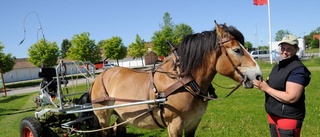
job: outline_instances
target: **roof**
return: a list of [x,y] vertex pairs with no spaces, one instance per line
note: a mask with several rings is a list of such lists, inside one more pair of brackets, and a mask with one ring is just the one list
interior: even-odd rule
[[33,68],[38,67],[34,65],[30,62],[29,62],[28,58],[18,58],[15,60],[15,64],[13,69],[29,68]]
[[[31,68],[38,68],[38,67],[31,63],[28,59],[29,58],[16,58],[14,68],[12,69],[16,69]],[[71,62],[75,60],[65,59],[61,59],[57,62],[58,64],[60,60],[63,60],[65,62]]]

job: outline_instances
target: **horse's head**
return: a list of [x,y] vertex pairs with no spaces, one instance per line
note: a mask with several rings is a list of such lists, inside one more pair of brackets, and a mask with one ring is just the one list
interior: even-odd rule
[[244,88],[252,88],[253,86],[252,81],[256,79],[262,79],[262,73],[256,61],[252,58],[244,47],[243,48],[244,40],[243,35],[237,30],[231,27],[227,27],[225,24],[221,26],[215,22],[216,26],[216,31],[218,45],[216,49],[218,53],[216,61],[216,72],[222,75],[227,76],[239,82],[243,82]]

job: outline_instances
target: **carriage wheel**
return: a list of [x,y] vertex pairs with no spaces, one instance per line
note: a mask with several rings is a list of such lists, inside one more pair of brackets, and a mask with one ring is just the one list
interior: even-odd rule
[[22,119],[20,123],[20,136],[23,137],[40,137],[42,134],[42,130],[41,123],[34,117],[27,117],[23,119]]

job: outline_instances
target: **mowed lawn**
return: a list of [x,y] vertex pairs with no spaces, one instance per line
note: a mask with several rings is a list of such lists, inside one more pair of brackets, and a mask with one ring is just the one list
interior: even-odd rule
[[[244,89],[242,86],[227,98],[223,98],[232,90],[218,87],[220,86],[214,85],[220,100],[213,100],[209,102],[208,108],[197,130],[196,135],[198,137],[209,137],[213,136],[220,137],[269,137],[268,125],[264,108],[264,93],[256,89]],[[1,137],[15,137],[19,136],[19,128],[21,119],[30,116],[34,116],[35,105],[33,102],[34,97],[38,95],[38,92],[12,96],[4,97],[0,97],[0,125]],[[312,73],[312,79],[310,84],[306,89],[306,100],[307,112],[302,131],[302,137],[320,137],[320,85],[319,81],[320,77],[320,58],[303,61],[309,68]],[[163,129],[157,130],[148,130],[140,129],[129,126],[127,130],[128,136],[167,137],[167,131]],[[218,75],[214,78],[213,82],[221,86],[228,87],[232,87],[238,84],[231,79]],[[263,72],[264,77],[265,79],[270,72],[272,65],[268,63],[259,61],[259,64]],[[76,89],[82,91],[80,87]]]

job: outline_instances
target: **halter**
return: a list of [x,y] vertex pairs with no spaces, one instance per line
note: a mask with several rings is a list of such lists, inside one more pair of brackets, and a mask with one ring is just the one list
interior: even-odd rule
[[242,78],[242,79],[238,84],[225,98],[229,96],[237,89],[243,84],[245,77],[243,74],[234,63],[230,57],[224,45],[226,43],[230,41],[230,40],[234,40],[234,38],[228,39],[230,38],[223,38],[219,40],[218,46],[219,50],[217,51],[222,52],[221,50],[223,50],[229,61],[232,65],[234,69]]
[[224,38],[220,40],[218,44],[219,52],[221,49],[221,47],[223,51],[224,49],[225,54],[235,70],[235,72],[236,70],[238,74],[243,78],[244,78],[244,75],[243,74],[237,67],[231,59],[227,51],[226,50],[225,46],[223,45],[226,43],[230,41],[230,40],[234,40],[234,38],[230,39]]

